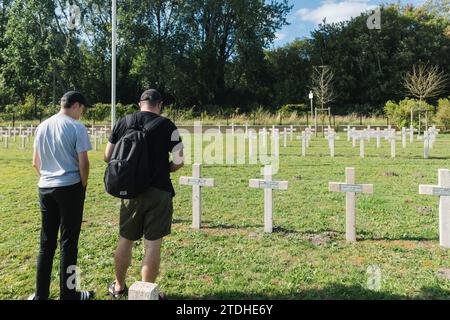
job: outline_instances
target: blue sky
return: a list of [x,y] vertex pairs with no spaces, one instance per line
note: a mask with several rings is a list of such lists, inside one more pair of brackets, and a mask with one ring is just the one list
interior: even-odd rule
[[311,31],[326,17],[328,22],[338,22],[347,20],[352,17],[357,16],[362,12],[373,9],[377,6],[384,3],[400,3],[403,5],[410,3],[416,6],[423,4],[426,0],[315,0],[289,0],[290,4],[294,6],[287,18],[290,25],[285,27],[277,32],[277,38],[272,46],[277,47],[281,46],[297,38],[309,37]]

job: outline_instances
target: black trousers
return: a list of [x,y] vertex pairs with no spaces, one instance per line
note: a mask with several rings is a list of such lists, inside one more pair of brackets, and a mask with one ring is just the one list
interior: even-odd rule
[[72,186],[55,188],[39,188],[39,195],[42,217],[42,223],[40,239],[40,249],[37,261],[36,292],[36,300],[47,300],[49,295],[51,275],[54,255],[57,247],[58,231],[61,230],[60,241],[60,300],[75,300],[79,299],[80,294],[76,292],[75,280],[76,278],[75,268],[77,264],[78,244],[82,221],[85,197],[85,190],[80,182]]

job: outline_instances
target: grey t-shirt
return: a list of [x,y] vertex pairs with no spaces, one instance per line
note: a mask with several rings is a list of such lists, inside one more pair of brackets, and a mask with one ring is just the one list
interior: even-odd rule
[[34,147],[39,153],[41,161],[41,167],[40,169],[41,175],[38,186],[41,188],[50,188],[70,186],[79,183],[81,180],[79,166],[78,154],[92,149],[91,143],[89,137],[86,127],[80,122],[68,116],[61,114],[56,114],[42,123],[38,126],[34,143]]

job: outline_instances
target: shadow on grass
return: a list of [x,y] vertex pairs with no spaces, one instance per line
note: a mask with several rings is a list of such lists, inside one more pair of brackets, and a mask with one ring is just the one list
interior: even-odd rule
[[358,241],[388,241],[386,242],[393,241],[411,241],[415,242],[432,241],[439,241],[439,236],[430,237],[424,238],[426,237],[412,236],[407,235],[395,237],[397,236],[387,236],[377,237],[372,235],[372,234],[362,231],[358,231]]
[[361,286],[355,285],[348,286],[340,284],[332,284],[323,288],[317,289],[311,289],[299,290],[296,292],[289,292],[277,294],[259,293],[260,292],[252,293],[233,291],[221,291],[201,296],[171,295],[169,297],[170,300],[408,300],[415,299],[420,300],[443,299],[450,299],[450,291],[437,287],[423,287],[418,295],[412,296],[399,295],[383,291],[376,291],[370,290]]

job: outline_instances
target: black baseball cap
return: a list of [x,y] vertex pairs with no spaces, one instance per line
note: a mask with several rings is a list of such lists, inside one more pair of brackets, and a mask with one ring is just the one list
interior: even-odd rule
[[151,89],[146,91],[141,95],[140,101],[149,101],[153,103],[157,103],[162,101],[162,97],[160,93],[156,90],[155,89]]
[[70,91],[66,93],[65,93],[61,99],[61,103],[66,104],[66,103],[70,106],[77,102],[85,106],[86,107],[91,107],[91,105],[87,100],[84,95],[77,91]]

